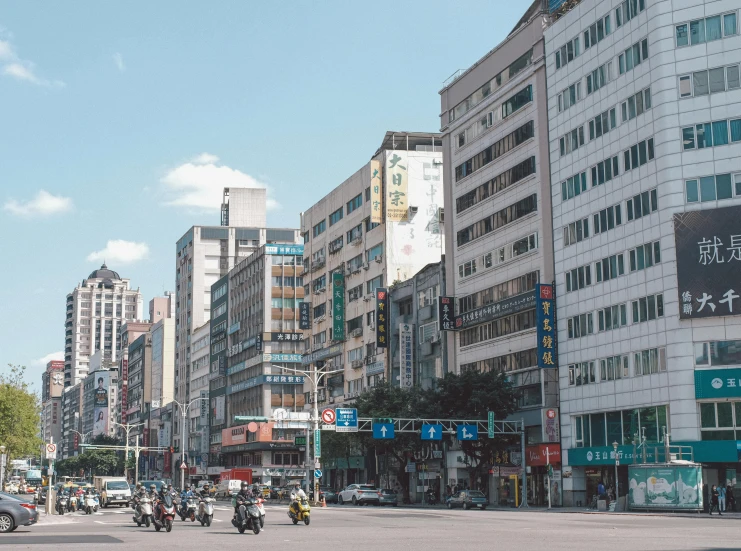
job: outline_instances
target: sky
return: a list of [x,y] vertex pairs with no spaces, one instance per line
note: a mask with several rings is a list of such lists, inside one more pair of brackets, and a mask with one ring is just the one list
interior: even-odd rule
[[268,226],[299,227],[299,215],[370,160],[387,130],[438,131],[442,82],[457,70],[467,68],[505,38],[525,10],[524,3],[467,0],[337,1],[135,1],[123,3],[76,0],[49,2],[0,0],[0,338],[0,373],[10,364],[28,366],[27,378],[38,390],[46,361],[63,357],[66,295],[104,261],[143,292],[145,302],[174,288],[175,241],[194,224],[218,224],[222,187],[267,187],[269,201]]

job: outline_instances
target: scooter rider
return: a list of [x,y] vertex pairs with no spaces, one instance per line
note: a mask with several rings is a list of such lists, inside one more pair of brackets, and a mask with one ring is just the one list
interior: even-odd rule
[[237,493],[235,497],[236,501],[235,512],[236,517],[240,523],[244,520],[241,518],[239,507],[246,501],[254,497],[253,493],[247,482],[243,481],[241,484],[240,492]]
[[189,484],[186,484],[183,490],[180,495],[180,508],[184,516],[187,510],[187,505],[188,499],[194,497],[194,494]]
[[201,499],[211,497],[210,492],[210,487],[208,483],[204,483],[200,491],[196,491],[198,497],[203,498]]
[[298,515],[299,511],[298,501],[307,499],[307,495],[301,488],[299,483],[297,482],[291,492],[291,498],[292,502],[290,506],[291,510]]

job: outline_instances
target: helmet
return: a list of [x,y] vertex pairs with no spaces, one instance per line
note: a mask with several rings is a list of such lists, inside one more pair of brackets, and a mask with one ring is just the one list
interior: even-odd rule
[[300,487],[300,483],[299,482],[295,482],[294,485],[295,488],[299,488]]
[[204,483],[202,487],[205,489],[208,489],[209,488],[209,484],[208,483]]
[[157,490],[156,489],[156,485],[155,484],[151,484],[150,486],[150,490],[153,491]]
[[259,488],[257,484],[253,484],[252,488],[255,492],[259,491]]
[[185,484],[185,490],[187,490],[185,491],[190,490],[190,486],[189,484]]
[[249,487],[249,484],[245,481],[244,480],[241,484],[241,489],[243,489],[243,490]]
[[136,489],[140,489],[142,486],[141,482],[137,482],[136,485]]

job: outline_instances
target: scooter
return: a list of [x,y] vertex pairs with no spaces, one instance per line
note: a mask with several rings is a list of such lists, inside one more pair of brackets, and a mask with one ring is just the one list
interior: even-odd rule
[[307,498],[303,497],[294,501],[289,507],[288,515],[292,520],[294,525],[298,524],[299,521],[303,521],[307,527],[310,523],[310,506]]
[[135,509],[135,513],[133,517],[134,522],[139,526],[145,524],[147,528],[149,528],[153,517],[152,501],[148,496],[142,496],[138,501],[138,505]]
[[158,501],[153,518],[154,522],[155,530],[159,532],[164,527],[166,532],[170,532],[172,528],[173,522],[176,512],[175,504],[174,504],[172,495],[166,494],[163,499],[158,500]]
[[263,528],[264,526],[265,517],[264,498],[260,497],[258,498],[257,499],[257,506],[258,510],[260,513],[260,527]]
[[63,516],[68,507],[69,499],[67,495],[61,494],[57,497],[57,513]]
[[198,513],[195,518],[200,522],[202,526],[210,526],[212,522],[214,513],[214,504],[215,500],[210,497],[205,497],[200,500],[198,508]]
[[85,513],[89,515],[93,513],[98,511],[99,506],[99,502],[98,497],[94,494],[86,494],[84,498],[84,507]]
[[[261,529],[260,520],[261,516],[255,499],[248,499],[239,501],[238,510],[232,520],[232,524],[237,528],[240,534],[244,533],[246,529],[252,529],[255,535],[259,534]],[[237,508],[237,499],[234,497],[233,504]]]
[[188,497],[186,502],[181,502],[180,506],[177,509],[177,513],[180,517],[182,521],[189,519],[193,522],[196,520],[196,512],[198,508],[198,503],[195,497]]
[[77,508],[78,499],[76,495],[72,494],[69,499],[69,503],[68,508],[69,512],[74,512],[78,509]]

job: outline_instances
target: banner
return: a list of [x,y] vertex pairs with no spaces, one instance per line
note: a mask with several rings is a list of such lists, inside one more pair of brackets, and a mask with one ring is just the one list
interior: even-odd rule
[[95,372],[96,387],[94,391],[93,408],[93,438],[100,435],[107,435],[109,430],[109,380],[109,372]]
[[299,302],[299,329],[306,330],[311,328],[310,311],[311,306],[310,302]]
[[454,297],[440,296],[438,302],[438,314],[439,326],[441,331],[451,330],[455,330],[454,307]]
[[535,291],[528,291],[528,292],[506,298],[496,303],[486,305],[457,316],[455,318],[455,326],[457,330],[464,329],[520,312],[526,310],[534,308],[536,303]]
[[405,324],[403,323],[399,325],[400,353],[400,387],[406,389],[411,389],[413,386],[414,373],[413,354],[413,342],[414,324]]
[[538,367],[543,368],[556,368],[558,364],[557,351],[557,337],[555,325],[555,309],[554,290],[552,285],[542,284],[537,284],[535,289],[536,295],[536,314],[537,336],[538,362]]
[[738,275],[741,268],[741,205],[722,208],[687,212],[674,215],[674,222],[680,319],[732,316],[741,316],[741,288],[739,288]]
[[376,348],[388,348],[388,294],[386,288],[376,288]]
[[381,163],[377,160],[371,160],[370,163],[371,181],[370,185],[371,191],[371,214],[370,219],[371,223],[381,224],[383,220],[382,180],[381,175]]
[[403,151],[387,151],[386,172],[387,177],[386,186],[386,218],[388,222],[401,222],[408,220],[408,209],[409,205],[408,196],[408,171],[407,152]]
[[344,274],[335,271],[332,275],[332,289],[333,295],[332,308],[333,312],[332,315],[333,323],[332,340],[341,341],[345,340],[345,304],[344,300],[345,290]]

